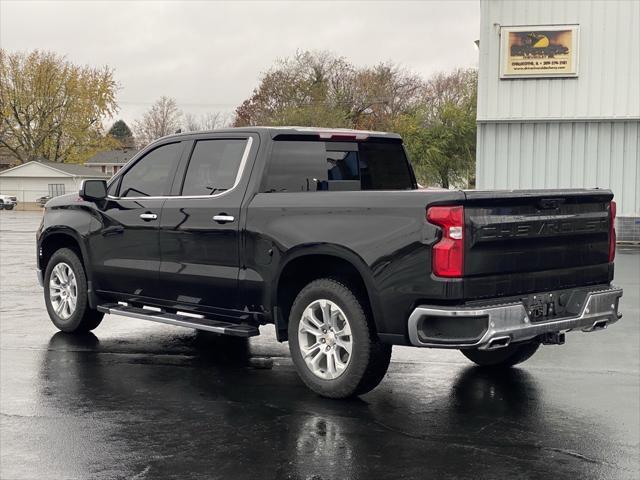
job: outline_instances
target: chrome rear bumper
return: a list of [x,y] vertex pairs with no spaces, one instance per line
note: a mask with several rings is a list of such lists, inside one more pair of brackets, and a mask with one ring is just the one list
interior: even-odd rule
[[[519,302],[485,307],[457,307],[419,306],[411,314],[408,321],[408,332],[411,344],[415,346],[442,348],[477,348],[483,350],[488,350],[505,347],[511,343],[526,341],[547,333],[562,332],[578,329],[588,332],[605,328],[622,317],[618,310],[618,302],[623,293],[622,289],[612,286],[611,288],[594,290],[581,295],[578,302],[572,299],[573,314],[551,320],[532,322],[523,303]],[[482,319],[486,318],[486,328],[479,338],[471,340],[466,339],[459,342],[449,340],[442,342],[435,338],[426,338],[421,332],[421,324],[430,317],[449,317],[454,323],[458,317]]]

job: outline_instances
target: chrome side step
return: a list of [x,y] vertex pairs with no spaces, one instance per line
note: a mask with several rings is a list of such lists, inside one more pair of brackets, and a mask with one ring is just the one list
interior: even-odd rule
[[119,315],[162,323],[171,325],[203,330],[225,335],[229,335],[243,337],[259,336],[259,330],[257,326],[245,324],[238,324],[206,318],[198,318],[194,315],[184,315],[152,310],[148,308],[140,308],[116,303],[97,305],[97,310],[104,313]]

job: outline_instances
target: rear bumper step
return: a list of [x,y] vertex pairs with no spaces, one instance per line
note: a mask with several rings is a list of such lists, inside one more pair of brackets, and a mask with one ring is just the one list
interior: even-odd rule
[[184,315],[136,307],[123,305],[115,303],[100,305],[97,307],[98,311],[109,314],[119,315],[162,323],[171,325],[203,330],[225,335],[229,335],[243,337],[259,336],[259,330],[257,326],[244,324],[238,324],[216,320],[208,318],[200,318],[194,315]]
[[[623,293],[622,289],[612,286],[611,288],[591,291],[584,296],[573,315],[537,322],[532,322],[523,303],[519,302],[483,307],[457,307],[419,306],[411,314],[408,321],[408,332],[411,344],[415,346],[442,348],[477,348],[481,350],[491,350],[505,347],[512,343],[522,342],[538,337],[549,338],[547,334],[562,333],[577,329],[587,332],[603,329],[623,317],[618,311],[619,300]],[[434,328],[428,328],[430,322],[436,324]],[[441,333],[445,331],[445,335],[436,335],[432,332]]]

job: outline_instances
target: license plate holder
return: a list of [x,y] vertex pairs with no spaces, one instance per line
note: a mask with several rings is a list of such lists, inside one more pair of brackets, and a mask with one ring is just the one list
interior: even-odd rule
[[557,318],[560,309],[558,303],[558,296],[551,293],[543,293],[529,296],[523,300],[528,315],[531,322],[540,322]]

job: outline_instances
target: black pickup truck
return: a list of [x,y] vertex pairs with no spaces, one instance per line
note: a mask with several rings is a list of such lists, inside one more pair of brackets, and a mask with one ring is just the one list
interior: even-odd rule
[[458,349],[479,366],[506,367],[525,361],[543,344],[562,344],[567,330],[595,331],[619,320],[618,303],[623,291],[613,285],[615,243],[613,194],[604,190],[472,191],[419,189],[400,137],[391,133],[287,127],[262,129],[257,127],[182,134],[165,137],[146,147],[107,183],[102,180],[85,180],[79,193],[49,200],[37,236],[37,265],[48,312],[55,326],[68,333],[95,329],[107,313],[238,336],[257,336],[261,325],[274,323],[278,341],[289,341],[292,359],[303,382],[323,396],[341,398],[365,393],[380,383],[389,365],[392,345]]

